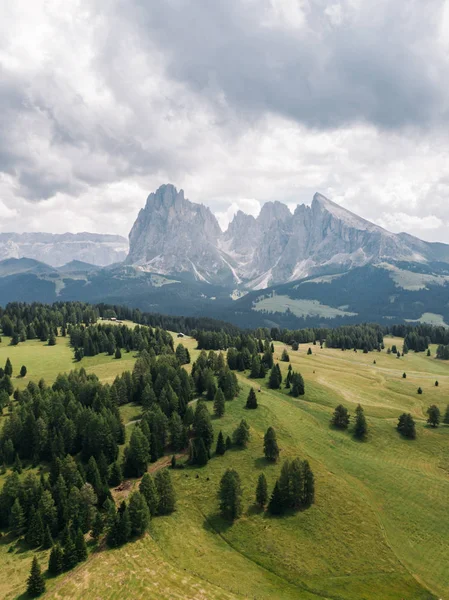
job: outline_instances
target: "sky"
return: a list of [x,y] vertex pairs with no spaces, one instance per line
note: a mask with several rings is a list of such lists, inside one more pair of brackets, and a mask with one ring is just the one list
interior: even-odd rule
[[299,203],[309,204],[317,191],[356,213],[392,231],[405,231],[429,241],[449,241],[449,0],[376,0],[57,0],[18,0],[0,3],[0,231],[89,231],[127,235],[148,194],[164,183],[174,183],[191,200],[211,207],[223,229],[238,209],[256,215],[264,202],[278,200],[292,207]]

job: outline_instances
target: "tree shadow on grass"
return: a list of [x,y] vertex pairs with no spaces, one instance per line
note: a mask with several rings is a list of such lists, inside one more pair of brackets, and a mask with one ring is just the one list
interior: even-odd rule
[[232,527],[234,523],[233,521],[224,519],[220,514],[217,513],[209,517],[205,516],[203,524],[203,528],[209,533],[223,535]]

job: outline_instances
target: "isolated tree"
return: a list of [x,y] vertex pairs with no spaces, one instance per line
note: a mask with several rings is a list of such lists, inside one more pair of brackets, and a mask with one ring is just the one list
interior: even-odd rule
[[246,421],[242,419],[239,425],[236,429],[233,434],[233,442],[238,446],[242,447],[246,447],[250,437],[249,426]]
[[436,382],[435,380],[435,387],[438,387],[439,385],[438,379]]
[[216,455],[221,456],[225,454],[226,448],[224,437],[222,432],[220,429],[217,440],[216,451],[215,450]]
[[347,429],[349,425],[350,419],[349,413],[346,407],[340,404],[335,409],[331,420],[331,424],[335,427],[339,429]]
[[420,387],[418,387],[417,392],[420,396],[423,392],[422,388]]
[[281,356],[281,361],[285,362],[289,362],[290,360],[287,350],[284,347],[284,349]]
[[129,513],[131,521],[132,531],[133,534],[139,536],[145,532],[148,526],[150,519],[150,512],[145,497],[139,492],[134,492],[131,496],[129,502]]
[[276,433],[273,427],[270,426],[267,430],[264,436],[264,454],[266,459],[273,462],[277,461],[279,454],[279,448],[277,442]]
[[270,499],[268,506],[268,510],[270,514],[275,515],[279,515],[283,514],[284,510],[284,506],[279,484],[279,480],[277,480],[272,493]]
[[55,346],[56,344],[56,339],[54,331],[52,330],[50,333],[48,340],[48,345],[51,346]]
[[13,373],[13,369],[12,364],[9,357],[6,360],[6,361],[4,369],[4,374],[10,377],[11,377]]
[[157,514],[159,503],[159,494],[157,490],[156,485],[152,477],[149,473],[145,473],[140,483],[139,490],[144,497],[147,503],[151,516],[155,516]]
[[411,414],[403,413],[398,420],[397,429],[400,434],[405,437],[411,439],[416,439],[416,433],[415,422],[413,419]]
[[430,347],[427,351],[427,356],[430,357],[431,356],[431,352]]
[[268,500],[268,492],[267,481],[265,476],[262,472],[259,476],[257,485],[256,490],[256,503],[262,508],[265,506]]
[[53,546],[49,558],[48,567],[48,571],[51,575],[56,576],[60,574],[63,570],[63,553],[61,548],[58,543]]
[[354,431],[354,436],[359,439],[364,439],[367,434],[367,424],[363,409],[359,403],[356,409],[356,415]]
[[307,355],[312,355],[312,350],[309,346],[307,353]]
[[155,479],[155,483],[159,498],[158,507],[158,514],[165,515],[172,513],[175,509],[176,501],[176,497],[169,471],[166,469],[161,469],[156,474]]
[[428,420],[427,418],[427,423],[429,423],[432,427],[436,427],[439,425],[440,421],[440,409],[435,405],[431,405],[427,410]]
[[221,479],[218,495],[220,507],[220,511],[223,518],[231,520],[237,519],[242,514],[242,493],[240,477],[236,471],[232,469],[227,469]]
[[404,372],[402,376],[404,380],[405,379],[406,379],[407,376],[405,372]]
[[27,367],[24,365],[23,365],[20,370],[20,377],[22,378],[26,377],[27,373]]
[[215,393],[213,409],[214,407],[214,414],[219,418],[223,416],[225,412],[225,398],[223,392],[219,387]]
[[121,359],[122,357],[121,349],[117,346],[116,350],[115,351],[115,359]]
[[30,574],[27,581],[27,593],[29,597],[34,598],[38,597],[44,593],[46,588],[44,579],[36,556],[34,556],[33,559]]
[[246,404],[246,408],[249,409],[256,409],[258,406],[257,397],[254,388],[251,387],[247,400]]

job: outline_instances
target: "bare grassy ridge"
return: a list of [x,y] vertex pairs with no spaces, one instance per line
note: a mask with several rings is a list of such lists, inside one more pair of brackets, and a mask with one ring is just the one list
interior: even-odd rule
[[[251,425],[251,440],[247,450],[233,450],[213,459],[203,468],[172,471],[178,497],[178,509],[172,516],[153,519],[148,536],[117,550],[92,553],[88,561],[72,572],[48,583],[47,598],[101,599],[132,598],[169,599],[226,599],[231,598],[284,599],[411,600],[449,597],[449,519],[446,506],[449,495],[449,427],[443,425],[434,431],[425,425],[425,410],[430,403],[437,403],[443,412],[449,399],[449,365],[422,354],[411,353],[399,360],[393,355],[313,348],[313,355],[306,356],[307,344],[290,353],[293,368],[301,371],[306,382],[306,395],[298,401],[289,397],[284,390],[273,392],[262,385],[257,411],[246,411],[244,405],[251,383],[245,374],[239,374],[242,390],[238,398],[227,404],[224,418],[213,421],[216,435],[221,428],[227,436],[243,416]],[[269,518],[254,507],[254,495],[258,474],[265,472],[271,489],[281,465],[268,465],[263,458],[263,434],[270,424],[276,428],[282,458],[298,456],[309,460],[316,477],[316,504],[308,510],[281,518]],[[245,513],[232,527],[217,515],[216,491],[223,471],[231,466],[239,471],[243,481]],[[13,598],[23,590],[31,559],[30,552],[7,554],[8,544],[0,544],[0,563],[2,567],[1,598]],[[350,432],[337,432],[328,426],[332,411],[340,401],[353,413],[358,402],[364,406],[371,434],[365,444],[354,440]],[[398,414],[411,411],[417,423],[417,439],[411,442],[400,438],[395,430]],[[139,406],[122,408],[130,432],[139,413]],[[195,340],[181,339],[195,359]],[[276,344],[276,358],[280,357],[284,345]],[[386,347],[402,341],[385,339]],[[424,389],[421,397],[416,392],[419,385]],[[286,374],[287,363],[279,363]]]

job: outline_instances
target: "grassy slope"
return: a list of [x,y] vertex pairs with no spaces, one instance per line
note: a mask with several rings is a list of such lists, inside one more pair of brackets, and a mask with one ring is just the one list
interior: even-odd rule
[[[434,597],[429,590],[443,598],[449,596],[447,496],[449,491],[449,428],[429,429],[425,424],[425,408],[435,401],[443,410],[448,399],[449,365],[413,352],[400,359],[385,353],[366,354],[314,348],[312,356],[306,356],[306,345],[297,353],[290,352],[292,363],[306,377],[307,395],[299,400],[290,399],[283,391],[273,392],[262,386],[258,410],[249,412],[243,408],[250,384],[244,373],[240,377],[243,388],[239,398],[227,404],[225,417],[214,421],[215,430],[230,434],[241,417],[251,424],[251,443],[246,451],[233,450],[210,461],[206,468],[172,472],[178,495],[178,509],[172,517],[154,519],[148,536],[120,550],[94,553],[86,564],[49,585],[48,598],[256,598],[315,599],[319,598],[370,599],[422,599]],[[276,428],[283,458],[298,456],[309,459],[317,479],[316,504],[309,510],[279,519],[269,518],[254,508],[254,491],[258,475],[263,469],[272,487],[281,465],[266,465],[262,451],[263,433],[270,424]],[[243,480],[245,515],[231,527],[217,516],[216,492],[222,472],[230,465],[238,470]],[[366,443],[355,442],[349,433],[333,431],[328,424],[333,409],[341,401],[353,412],[358,401],[365,407],[371,434]],[[401,439],[394,428],[399,412],[411,411],[417,420],[418,439],[412,442]],[[139,417],[139,407],[124,407],[124,417],[130,422]],[[182,340],[196,358],[193,340]],[[11,585],[1,597],[15,598]],[[421,397],[415,392],[419,384],[425,391]],[[10,557],[2,545],[0,551],[8,561]],[[276,344],[278,358],[284,346]],[[400,340],[385,340],[388,345]],[[433,387],[437,378],[441,386]],[[284,372],[288,365],[280,363]]]

